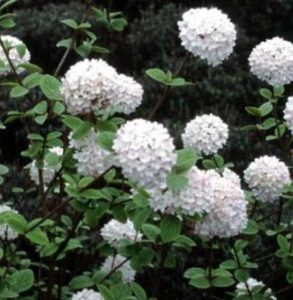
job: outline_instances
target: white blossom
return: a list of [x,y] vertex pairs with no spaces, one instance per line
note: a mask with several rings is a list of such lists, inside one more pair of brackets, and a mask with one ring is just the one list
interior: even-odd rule
[[128,219],[126,223],[122,223],[114,219],[112,219],[106,224],[105,224],[101,230],[101,235],[105,241],[106,240],[111,246],[118,248],[117,247],[121,246],[121,242],[124,240],[130,241],[131,242],[140,241],[142,237],[142,234],[136,231],[134,227],[134,224]]
[[[247,286],[251,294],[252,293],[253,293],[254,288],[258,287],[259,288],[263,289],[265,287],[264,283],[253,278],[249,278],[246,282],[246,284],[243,282],[239,282],[236,286],[236,291],[237,296],[244,295],[248,293],[247,288]],[[272,292],[273,291],[269,288],[264,291],[264,295],[268,297],[272,300],[277,300],[277,298],[273,296]]]
[[143,90],[142,86],[131,77],[127,76],[123,74],[119,74],[115,79],[113,94],[110,100],[111,106],[117,111],[128,115],[134,112],[141,105],[143,98]]
[[265,81],[269,84],[273,86],[280,86],[291,83],[293,80],[293,44],[279,37],[276,37],[262,42],[255,47],[252,51],[249,57],[249,63],[251,71],[256,76],[261,80]]
[[112,166],[115,160],[114,155],[109,151],[101,147],[97,142],[99,134],[92,129],[87,135],[87,136],[79,140],[73,139],[71,135],[69,144],[71,148],[75,150],[73,157],[77,162],[77,167],[78,173],[84,176],[91,176],[95,177],[98,176],[104,172],[110,167]]
[[244,178],[249,187],[252,191],[253,195],[262,202],[273,202],[278,200],[281,195],[283,190],[285,186],[291,182],[290,178],[290,174],[287,166],[275,156],[268,156],[267,155],[257,158],[252,162],[244,172]]
[[[15,37],[8,35],[3,35],[2,34],[1,39],[5,46],[5,49],[8,51],[10,60],[15,67],[17,72],[20,73],[25,69],[21,68],[17,68],[20,64],[29,63],[31,56],[26,46],[22,41]],[[2,75],[6,75],[11,72],[11,68],[7,59],[4,51],[2,47],[0,47],[0,62],[4,63],[4,68],[0,67],[0,76]]]
[[[45,159],[44,161],[44,165],[42,169],[42,174],[44,186],[45,186],[50,183],[53,179],[57,171],[61,168],[61,164],[59,163],[53,166],[49,165],[47,161]],[[37,166],[37,162],[35,160],[30,164],[30,168],[29,171],[31,180],[35,182],[38,186],[40,184],[39,177],[39,170]],[[63,153],[63,149],[60,147],[53,147],[49,149],[49,152],[53,153],[61,157]]]
[[187,51],[191,52],[194,56],[198,56],[202,59],[206,59],[209,65],[215,66],[220,64],[224,60],[231,54],[235,45],[236,37],[236,32],[235,27],[227,15],[217,8],[197,8],[195,9],[191,9],[184,13],[181,21],[178,22],[179,31],[179,35],[182,45]]
[[207,155],[214,154],[218,152],[226,144],[228,137],[229,131],[228,127],[219,117],[212,114],[203,114],[205,115],[198,116],[189,122],[187,124],[182,135],[182,140],[185,147],[191,147]]
[[[110,256],[106,259],[101,268],[101,271],[108,273],[112,271],[114,268],[117,272],[121,272],[122,278],[123,283],[128,283],[134,281],[136,272],[132,268],[128,259],[118,254],[114,256]],[[120,266],[117,270],[115,269],[119,266]]]
[[98,60],[94,59],[90,60],[86,59],[70,67],[62,80],[61,94],[62,94],[69,113],[76,115],[77,114],[82,114],[97,110],[104,109],[104,110],[111,109],[127,114],[134,112],[136,108],[140,105],[142,101],[143,91],[142,86],[131,77],[118,73],[113,67],[101,59]]
[[91,289],[83,289],[83,290],[76,293],[72,296],[72,300],[104,300],[103,296],[99,293]]
[[[18,236],[17,232],[14,231],[10,226],[5,224],[1,224],[0,227],[0,235],[1,239],[13,240],[14,239]],[[4,204],[1,204],[0,207],[0,213],[9,212],[17,213],[17,211]]]
[[285,107],[284,114],[284,118],[288,125],[289,130],[291,131],[291,135],[293,135],[293,96],[290,97],[289,96]]
[[214,198],[213,205],[210,212],[204,217],[201,223],[195,225],[195,234],[199,234],[211,238],[215,236],[224,238],[237,235],[246,227],[248,219],[247,216],[247,204],[244,193],[239,184],[235,180],[235,176],[233,180],[221,176],[213,171],[207,171],[212,172],[213,182],[211,187],[214,193]]
[[136,182],[143,187],[147,188],[147,187],[151,188],[155,186],[165,186],[166,178],[176,161],[175,148],[173,140],[164,126],[156,122],[153,122],[142,119],[136,119],[127,122],[119,128],[113,144],[113,148],[117,156],[117,163],[122,169],[124,176]]

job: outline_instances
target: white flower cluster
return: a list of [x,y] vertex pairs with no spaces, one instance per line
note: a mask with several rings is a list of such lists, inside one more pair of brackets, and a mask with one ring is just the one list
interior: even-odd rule
[[143,96],[143,90],[141,85],[132,78],[122,74],[118,74],[114,68],[101,59],[98,60],[94,59],[90,60],[86,59],[70,67],[62,81],[62,86],[61,90],[68,112],[72,114],[81,114],[88,113],[95,110],[113,108],[118,111],[127,114],[133,113],[140,104],[141,104]]
[[[13,240],[14,239],[18,236],[17,232],[14,231],[10,226],[5,224],[1,224],[0,227],[0,235],[1,239],[5,240],[5,239],[9,240]],[[17,211],[12,209],[8,206],[4,204],[1,204],[0,207],[0,213],[8,212],[12,212],[17,213]]]
[[101,271],[108,273],[120,266],[116,271],[121,272],[122,278],[123,283],[128,283],[134,281],[136,272],[132,268],[129,261],[124,257],[118,254],[114,256],[110,256],[106,259],[101,268]]
[[117,156],[117,163],[122,169],[124,176],[136,182],[145,188],[152,188],[156,186],[165,186],[166,177],[176,162],[175,146],[174,145],[173,140],[165,127],[157,122],[153,122],[142,119],[136,119],[127,122],[119,128],[113,144],[113,148]]
[[[3,35],[2,34],[1,39],[5,46],[5,49],[8,50],[10,60],[17,69],[17,72],[20,73],[23,71],[23,68],[17,68],[20,64],[27,63],[29,62],[31,57],[30,53],[25,45],[22,41],[15,37],[8,35]],[[0,68],[0,75],[6,75],[11,72],[11,68],[5,54],[4,50],[0,46],[0,61],[4,63],[4,68]],[[19,49],[17,48],[20,47]],[[21,52],[24,51],[23,53]]]
[[293,96],[290,97],[289,96],[285,107],[284,114],[284,118],[288,125],[289,131],[290,129],[292,136],[293,134]]
[[[259,288],[263,289],[265,286],[262,281],[257,281],[257,280],[253,278],[250,278],[246,281],[247,286],[245,284],[244,282],[239,282],[236,286],[236,292],[237,296],[248,294],[247,287],[248,286],[250,292],[252,292],[253,289],[258,287]],[[268,297],[269,297],[270,300],[277,300],[277,298],[272,295],[272,290],[269,288],[264,291],[264,295]]]
[[180,31],[179,35],[182,45],[186,50],[191,52],[194,56],[198,56],[202,59],[206,59],[209,65],[215,66],[218,65],[231,54],[235,45],[236,37],[236,32],[234,24],[230,21],[229,17],[220,10],[216,8],[198,8],[196,9],[191,9],[184,13],[181,21],[178,22],[179,31]]
[[[46,161],[44,161],[44,165],[42,171],[43,180],[44,186],[45,186],[50,183],[53,179],[57,171],[58,171],[62,165],[58,164],[54,166],[50,166]],[[37,166],[36,161],[31,161],[29,173],[30,171],[30,176],[31,180],[35,182],[38,186],[40,184],[39,179],[39,172]],[[49,148],[49,152],[54,153],[61,157],[63,153],[63,149],[60,147],[54,147],[50,149]]]
[[104,300],[103,296],[99,293],[91,289],[83,289],[83,290],[76,293],[72,296],[72,300]]
[[219,117],[212,114],[203,114],[205,115],[198,116],[189,122],[188,122],[182,135],[182,140],[185,147],[191,147],[207,155],[214,154],[218,152],[226,143],[228,138],[229,130],[227,125]]
[[247,204],[244,193],[239,183],[240,179],[236,174],[232,175],[232,171],[226,171],[221,175],[211,170],[212,174],[211,177],[213,177],[211,188],[214,193],[213,205],[211,211],[204,217],[203,221],[195,226],[195,234],[199,234],[211,238],[215,236],[224,238],[234,236],[240,233],[246,227],[248,219],[247,216]]
[[118,248],[117,247],[121,246],[121,242],[124,240],[130,241],[131,242],[140,241],[143,235],[135,230],[133,222],[129,220],[128,219],[126,223],[122,223],[114,219],[112,219],[106,224],[105,224],[101,230],[101,235],[105,241],[106,240],[111,246]]
[[193,215],[196,213],[208,213],[211,209],[213,204],[214,196],[213,191],[211,187],[213,176],[211,172],[198,169],[197,167],[192,167],[187,175],[188,181],[188,185],[181,191],[175,195],[169,190],[164,191],[156,189],[148,191],[150,195],[149,203],[152,208],[156,211],[160,211],[165,213],[174,214],[178,212],[189,215]]
[[77,162],[77,167],[78,173],[84,176],[91,176],[95,177],[101,174],[114,164],[115,159],[113,154],[100,146],[97,142],[98,136],[99,134],[92,129],[87,136],[80,140],[75,140],[70,136],[69,146],[75,150],[73,157]]
[[287,166],[275,156],[268,156],[266,155],[255,159],[248,167],[244,172],[244,178],[249,187],[252,191],[253,195],[262,202],[273,202],[278,200],[282,193],[284,187],[291,182],[290,178],[290,174]]
[[249,63],[251,71],[256,76],[261,80],[265,81],[269,84],[273,86],[280,86],[291,83],[293,80],[293,44],[279,37],[276,37],[262,42],[255,47],[252,51],[249,57]]

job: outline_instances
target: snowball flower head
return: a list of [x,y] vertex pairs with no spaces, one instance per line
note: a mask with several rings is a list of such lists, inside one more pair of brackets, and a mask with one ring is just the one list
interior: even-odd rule
[[114,247],[118,247],[120,246],[122,241],[126,240],[131,242],[140,241],[142,237],[141,233],[138,233],[135,229],[133,223],[129,220],[128,219],[126,223],[122,223],[116,220],[112,219],[106,224],[105,224],[101,230],[101,235],[110,245]]
[[195,9],[191,9],[184,13],[181,21],[178,22],[179,31],[179,35],[182,45],[187,51],[191,52],[194,56],[198,56],[202,59],[206,59],[209,65],[215,66],[221,64],[232,52],[235,45],[236,37],[236,32],[235,27],[227,15],[217,8],[199,8]]
[[102,59],[97,60],[95,59],[90,60],[86,59],[70,67],[62,80],[62,84],[61,93],[63,96],[68,112],[74,115],[88,113],[96,110],[113,108],[120,112],[128,114],[133,112],[141,104],[142,100],[143,90],[140,84],[130,77],[118,73],[115,69]]
[[[246,282],[246,286],[244,282],[239,282],[236,286],[236,292],[237,296],[244,295],[248,293],[247,289],[247,285],[249,289],[253,294],[254,289],[257,288],[263,289],[265,286],[262,281],[257,281],[257,280],[253,278],[249,278]],[[277,298],[272,295],[272,292],[270,288],[269,288],[264,291],[264,295],[270,298],[265,298],[268,299],[273,300],[277,300]]]
[[[53,179],[57,171],[61,168],[61,164],[59,163],[53,166],[49,165],[47,161],[45,159],[43,169],[42,167],[43,182],[45,186],[50,183]],[[36,161],[34,159],[30,165],[30,171],[29,169],[31,181],[32,180],[33,181],[38,185],[40,184],[39,179],[39,173]],[[60,147],[54,147],[48,150],[48,152],[53,153],[60,157],[63,155],[63,149]]]
[[114,157],[112,153],[98,145],[97,141],[99,134],[92,129],[88,134],[88,135],[80,140],[74,140],[71,135],[69,144],[71,148],[75,150],[73,157],[77,162],[77,167],[78,173],[84,176],[91,176],[95,177],[98,176],[104,172],[110,167],[111,167],[114,161]]
[[201,223],[195,225],[195,233],[211,238],[217,236],[222,238],[231,237],[239,234],[246,227],[248,219],[247,216],[247,203],[245,199],[245,195],[239,184],[229,178],[231,174],[227,177],[218,174],[214,171],[207,171],[212,172],[211,177],[213,177],[213,183],[211,187],[214,193],[214,202],[211,210]]
[[156,122],[153,122],[142,119],[136,119],[127,122],[119,128],[113,144],[113,148],[116,153],[118,164],[122,169],[124,176],[136,182],[143,187],[165,186],[166,177],[171,170],[176,161],[175,147],[173,141],[166,128],[162,125]]
[[101,294],[91,289],[83,289],[83,290],[76,293],[72,296],[72,300],[104,300],[104,299]]
[[[1,39],[9,53],[9,57],[11,61],[16,68],[18,73],[20,73],[25,69],[21,68],[17,68],[19,64],[27,63],[29,62],[31,57],[30,53],[25,45],[22,41],[15,37],[8,35],[3,35],[2,34]],[[0,75],[6,75],[11,72],[11,68],[2,47],[0,47],[0,61],[4,63],[4,68],[0,68]]]
[[278,200],[282,193],[284,187],[291,182],[290,178],[290,174],[287,166],[275,156],[261,156],[263,157],[256,158],[248,167],[244,172],[244,178],[249,187],[252,191],[253,195],[262,202],[273,202]]
[[252,73],[262,80],[273,86],[280,86],[291,83],[293,80],[293,44],[279,37],[276,37],[262,42],[255,47],[252,51],[249,57],[249,62],[250,68]]
[[[0,235],[1,239],[5,240],[5,239],[9,240],[13,240],[14,239],[18,236],[17,232],[14,231],[10,226],[5,224],[1,224],[0,227]],[[0,213],[8,212],[12,212],[17,213],[17,211],[12,209],[8,206],[4,204],[1,204],[0,207]]]
[[228,127],[219,117],[212,114],[203,114],[205,115],[198,116],[189,122],[188,122],[182,135],[182,140],[185,147],[190,147],[195,149],[200,152],[204,153],[205,155],[209,155],[217,153],[226,143],[228,138],[229,131]]
[[127,76],[123,74],[119,74],[116,78],[114,82],[115,87],[113,91],[113,95],[111,97],[111,106],[117,111],[128,115],[134,112],[141,105],[143,98],[143,90],[142,86],[131,77]]
[[110,256],[106,259],[101,268],[101,271],[108,273],[119,266],[121,266],[116,270],[120,272],[121,272],[122,278],[123,283],[128,283],[134,281],[136,272],[132,268],[129,261],[124,257],[120,255],[115,255],[117,256]]
[[289,130],[291,131],[291,135],[293,135],[293,96],[290,97],[289,96],[285,107],[284,114],[284,118],[288,125]]

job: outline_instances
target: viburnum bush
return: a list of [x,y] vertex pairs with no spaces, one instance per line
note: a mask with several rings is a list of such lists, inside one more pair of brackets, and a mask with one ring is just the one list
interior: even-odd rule
[[[181,142],[176,144],[165,126],[155,121],[156,114],[173,90],[192,85],[192,80],[179,77],[187,58],[191,55],[206,62],[212,69],[230,57],[236,43],[236,27],[225,13],[216,8],[197,8],[188,10],[178,22],[178,35],[186,52],[186,57],[173,72],[154,68],[146,70],[146,76],[162,85],[162,93],[147,119],[133,118],[132,114],[141,105],[143,98],[143,86],[133,78],[121,73],[108,63],[104,57],[110,51],[98,44],[98,33],[91,31],[92,25],[89,21],[94,19],[108,31],[109,37],[120,32],[128,25],[122,13],[96,7],[93,1],[87,0],[82,20],[61,20],[62,25],[71,28],[72,34],[56,44],[65,50],[54,74],[44,74],[42,67],[31,63],[30,48],[14,36],[0,34],[0,66],[1,88],[14,98],[15,110],[9,111],[0,124],[3,131],[15,122],[22,122],[29,146],[16,157],[20,179],[16,187],[9,183],[9,168],[1,163],[0,174],[3,191],[0,208],[0,299],[144,300],[149,299],[204,299],[267,300],[281,298],[289,293],[293,282],[293,251],[292,222],[293,188],[290,176],[293,121],[293,97],[286,100],[284,86],[293,82],[293,44],[278,37],[262,42],[253,49],[248,59],[252,73],[270,86],[259,91],[263,101],[261,106],[244,107],[255,122],[241,129],[259,132],[263,138],[264,153],[249,164],[241,177],[233,171],[233,162],[226,161],[219,153],[229,139],[229,124],[214,114],[195,115],[182,132]],[[8,0],[1,3],[0,27],[7,30],[15,26],[14,14],[10,13],[11,6],[18,0]],[[68,57],[75,52],[81,59],[60,76]],[[173,295],[166,292],[173,285],[180,291]]]

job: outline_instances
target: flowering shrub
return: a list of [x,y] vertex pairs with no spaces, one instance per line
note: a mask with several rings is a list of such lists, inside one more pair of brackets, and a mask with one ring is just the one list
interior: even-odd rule
[[[1,121],[1,130],[5,130],[14,122],[21,122],[27,134],[28,148],[21,152],[20,183],[11,188],[8,166],[0,165],[0,182],[3,188],[0,210],[0,299],[20,299],[127,300],[166,299],[165,292],[172,280],[163,276],[170,270],[176,270],[176,286],[182,286],[180,298],[175,294],[174,299],[276,299],[292,289],[293,277],[293,264],[292,209],[293,189],[290,176],[291,159],[292,97],[284,104],[285,90],[283,85],[292,83],[292,44],[277,37],[256,46],[248,59],[252,73],[273,86],[259,90],[264,103],[260,106],[249,106],[244,109],[256,120],[256,124],[245,125],[242,129],[260,132],[264,139],[264,155],[255,159],[244,171],[243,178],[233,171],[233,162],[226,162],[219,152],[226,144],[229,137],[229,126],[220,117],[210,114],[195,116],[184,128],[181,144],[176,144],[165,126],[153,120],[172,90],[193,85],[192,81],[180,77],[186,58],[174,72],[153,68],[146,70],[146,75],[164,89],[156,105],[149,113],[148,119],[132,118],[131,114],[139,107],[143,99],[143,86],[133,78],[120,73],[106,62],[105,55],[110,51],[97,43],[98,39],[89,20],[94,19],[113,35],[125,29],[127,22],[122,13],[95,7],[92,0],[88,0],[81,22],[71,19],[61,20],[73,33],[57,44],[65,49],[54,74],[44,74],[41,67],[30,62],[30,54],[26,45],[14,37],[0,34],[0,62],[1,88],[8,90],[15,103],[15,110],[9,112]],[[232,54],[236,41],[236,29],[231,20],[218,9],[197,8],[186,11],[178,22],[178,34],[187,53],[215,67]],[[7,0],[0,7],[0,26],[5,29],[15,27],[14,15],[8,12],[16,0]],[[75,51],[81,58],[62,77],[59,72],[68,58]],[[266,278],[266,258],[275,272]],[[273,153],[266,153],[266,142],[275,145]],[[280,277],[283,283],[275,284]],[[261,249],[266,244],[271,245],[266,249]]]

